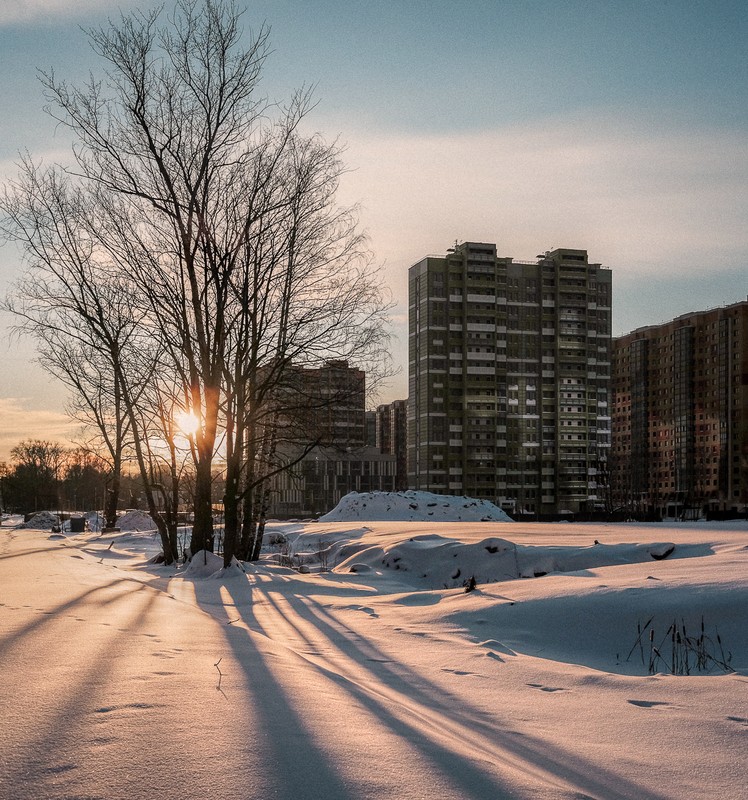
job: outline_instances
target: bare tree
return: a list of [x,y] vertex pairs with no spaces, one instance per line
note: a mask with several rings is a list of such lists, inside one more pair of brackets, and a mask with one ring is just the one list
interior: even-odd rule
[[[88,32],[92,47],[109,64],[105,77],[78,88],[45,73],[43,80],[55,116],[74,133],[75,168],[55,176],[76,199],[72,209],[85,208],[94,225],[75,217],[70,225],[86,230],[84,259],[127,284],[128,303],[139,328],[158,342],[160,362],[175,385],[175,405],[194,414],[200,422],[191,439],[194,468],[194,522],[191,550],[212,548],[212,492],[218,443],[225,442],[228,463],[225,502],[231,507],[230,552],[239,526],[239,507],[266,473],[255,458],[267,449],[271,400],[290,364],[315,365],[329,358],[354,358],[363,366],[383,363],[387,304],[377,272],[371,269],[353,211],[335,206],[335,192],[343,169],[338,146],[301,133],[301,124],[313,107],[310,93],[302,89],[284,106],[270,104],[258,91],[268,47],[267,27],[245,36],[240,24],[241,14],[232,0],[179,0],[172,16],[162,24],[160,11],[122,16],[118,23]],[[126,375],[134,360],[126,360],[122,391],[135,453],[143,476],[149,472],[137,407],[147,400],[132,390],[144,384]],[[23,210],[30,170],[12,198]],[[34,229],[19,236],[34,255],[39,233]]]
[[6,236],[24,245],[29,268],[5,306],[20,319],[17,329],[33,336],[37,342],[40,362],[73,391],[69,412],[85,426],[96,430],[104,446],[111,474],[105,516],[109,525],[114,524],[125,443],[129,428],[122,390],[124,375],[122,360],[137,334],[139,319],[133,312],[121,282],[97,252],[95,225],[96,213],[83,193],[71,186],[59,169],[42,170],[27,158],[22,161],[22,178],[6,187],[1,203],[5,216],[3,228]]
[[30,267],[4,306],[20,319],[17,329],[36,338],[40,362],[74,392],[68,411],[85,425],[94,426],[107,454],[111,475],[105,513],[107,524],[114,525],[127,441],[131,441],[145,484],[150,510],[161,533],[166,561],[170,564],[177,555],[169,546],[168,532],[157,511],[148,478],[137,411],[144,390],[154,378],[158,351],[143,312],[134,301],[131,282],[116,250],[109,247],[106,238],[106,222],[91,195],[72,183],[59,168],[40,169],[27,158],[22,163],[21,178],[6,187],[0,204],[5,214],[3,230],[6,237],[22,243]]
[[[283,150],[271,159],[274,174],[269,179],[257,172],[244,196],[252,197],[257,222],[249,228],[230,281],[234,302],[227,306],[233,314],[227,350],[225,381],[226,453],[227,463],[224,556],[228,564],[237,538],[239,516],[244,516],[238,553],[245,558],[258,557],[257,525],[262,518],[268,479],[277,472],[291,467],[319,442],[319,427],[310,424],[313,411],[334,406],[340,398],[312,394],[298,379],[300,367],[315,368],[332,359],[354,359],[367,365],[372,384],[386,375],[386,314],[388,306],[369,262],[353,211],[335,207],[334,198],[342,168],[338,148],[324,145],[317,137],[305,138],[285,133],[280,139]],[[277,459],[277,445],[282,441],[295,443],[293,455]]]

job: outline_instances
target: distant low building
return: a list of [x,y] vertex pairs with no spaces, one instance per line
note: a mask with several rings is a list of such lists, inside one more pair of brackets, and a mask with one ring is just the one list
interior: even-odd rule
[[277,476],[272,482],[269,516],[278,518],[301,517],[315,517],[332,510],[345,495],[351,492],[395,491],[395,456],[380,453],[377,448],[367,446],[344,451],[333,447],[313,449],[292,469]]

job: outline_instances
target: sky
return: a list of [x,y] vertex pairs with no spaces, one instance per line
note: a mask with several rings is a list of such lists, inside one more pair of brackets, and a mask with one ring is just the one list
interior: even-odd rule
[[[686,313],[745,300],[748,293],[748,58],[748,7],[744,2],[671,0],[589,2],[565,0],[476,0],[472,2],[353,0],[260,0],[244,4],[246,33],[267,22],[273,51],[262,79],[267,96],[280,100],[302,85],[314,85],[318,104],[308,122],[318,131],[345,144],[346,172],[338,192],[341,204],[357,203],[375,261],[382,266],[396,305],[393,314],[393,360],[402,369],[376,401],[407,397],[407,269],[428,253],[442,254],[457,240],[496,242],[500,254],[526,261],[554,247],[580,248],[613,271],[613,334],[618,335]],[[53,68],[58,75],[77,83],[102,69],[80,28],[100,25],[124,11],[155,6],[148,0],[4,0],[0,14],[0,180],[14,176],[20,151],[49,162],[68,157],[68,137],[43,110],[45,100],[35,72]],[[0,315],[0,461],[20,439],[73,436],[64,413],[65,391],[35,364],[33,344],[11,337],[11,319]],[[22,272],[19,252],[7,244],[0,248],[0,296]]]

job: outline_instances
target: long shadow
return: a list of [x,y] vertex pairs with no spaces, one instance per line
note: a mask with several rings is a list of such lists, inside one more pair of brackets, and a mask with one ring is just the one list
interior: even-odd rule
[[0,560],[7,560],[41,553],[52,552],[58,552],[66,546],[61,543],[56,543],[56,544],[44,547],[40,547],[32,549],[27,549],[21,550],[11,553],[6,553],[0,554]]
[[[38,618],[4,636],[0,637],[0,656],[3,649],[28,636],[44,626],[52,623],[56,618],[67,612],[73,611],[77,606],[90,606],[94,596],[102,592],[108,592],[121,583],[133,583],[133,579],[125,578],[117,578],[102,586],[94,587],[79,594],[67,601],[51,608],[42,610],[30,608],[30,610],[40,614]],[[135,585],[128,594],[149,589],[145,584],[135,581]],[[104,598],[95,605],[103,605],[118,601],[122,597],[118,595],[111,598]]]
[[[460,796],[477,800],[510,798],[517,797],[507,784],[500,782],[495,775],[479,767],[476,759],[470,758],[441,743],[445,738],[443,730],[437,737],[435,728],[430,735],[425,729],[434,719],[424,719],[415,709],[407,709],[414,719],[427,723],[424,727],[405,720],[391,709],[398,701],[383,691],[373,688],[369,689],[357,680],[338,672],[334,666],[326,666],[309,659],[305,659],[314,669],[343,689],[359,704],[365,708],[385,726],[394,735],[415,748],[440,772],[459,787]],[[318,643],[307,637],[302,630],[285,616],[271,596],[265,596],[264,600],[272,606],[310,647],[316,651]],[[374,688],[380,681],[380,676],[369,669],[370,679]],[[407,685],[404,692],[402,688],[395,689],[411,699],[414,693],[411,686]],[[255,617],[253,622],[268,636],[273,637]],[[325,626],[314,619],[313,623],[325,636]],[[350,654],[339,648],[340,652],[350,658]],[[392,682],[385,682],[385,686],[392,686]],[[332,638],[327,636],[331,643],[335,644]],[[485,759],[485,753],[477,755]],[[453,708],[448,714],[453,715]]]
[[[275,779],[274,798],[324,798],[328,800],[350,800],[356,796],[355,788],[347,784],[333,768],[325,752],[316,746],[306,721],[293,707],[265,655],[261,653],[245,630],[226,624],[229,620],[227,615],[223,620],[226,639],[245,674],[253,711],[257,714],[259,725],[247,733],[265,753],[264,761],[272,777],[265,776],[266,782]],[[201,587],[197,602],[208,604],[207,613],[216,618],[216,612],[219,607],[225,612],[219,592],[222,585],[230,590],[231,580],[223,584],[206,580],[207,586]],[[298,733],[289,740],[289,730]],[[246,603],[246,594],[241,600]]]
[[[86,742],[79,739],[81,731],[94,733],[86,726],[86,718],[95,713],[92,707],[97,701],[97,694],[106,693],[106,678],[113,671],[114,660],[111,648],[102,643],[95,658],[88,647],[81,649],[80,656],[75,663],[75,681],[63,686],[44,687],[45,691],[53,693],[55,701],[40,697],[38,708],[25,708],[20,712],[27,716],[35,714],[34,725],[41,730],[34,739],[24,742],[24,748],[13,760],[5,758],[2,767],[4,785],[12,788],[14,800],[37,800],[42,797],[81,798],[88,800],[107,800],[112,796],[109,791],[122,790],[122,797],[130,793],[127,786],[117,786],[116,774],[122,773],[115,762],[111,764],[112,774],[106,794],[95,794],[89,764],[81,760],[82,754],[87,753]],[[147,615],[156,598],[155,594],[149,596],[131,620],[130,627],[135,628]],[[94,589],[57,608],[74,608],[77,604],[90,609],[86,598],[100,589]],[[116,596],[115,601],[131,605],[130,592]],[[136,771],[132,777],[126,772],[127,779],[134,784],[139,777]],[[119,634],[112,628],[110,640],[115,640]],[[96,776],[100,785],[102,776]]]
[[[353,699],[380,720],[391,733],[413,747],[453,784],[457,784],[465,796],[478,800],[516,797],[507,784],[500,782],[495,775],[480,767],[476,761],[442,744],[443,736],[428,735],[423,728],[403,719],[387,707],[396,705],[396,701],[382,693],[368,689],[332,668],[310,661],[301,653],[295,652],[320,674],[345,690]],[[252,612],[252,605],[246,605],[246,595],[235,591],[237,587],[233,584],[226,587],[245,623],[252,630],[274,641],[273,635]],[[274,606],[276,614],[283,616],[272,598],[255,587],[256,602],[264,602]],[[303,631],[292,625],[310,648],[316,650],[319,643],[305,637]],[[445,709],[450,715],[454,709]],[[482,752],[477,758],[486,758]],[[375,684],[379,678],[371,677]],[[427,725],[433,723],[432,719],[426,721]]]
[[[418,704],[427,724],[433,723],[434,712],[454,724],[453,735],[457,746],[461,739],[469,741],[479,735],[485,741],[476,743],[484,756],[487,747],[499,763],[503,759],[519,768],[531,771],[535,768],[609,800],[662,800],[662,795],[647,790],[596,764],[586,761],[547,742],[524,734],[507,733],[510,727],[501,728],[481,721],[484,713],[465,705],[464,699],[446,694],[443,687],[431,683],[399,661],[396,669],[388,666],[389,656],[333,617],[318,603],[302,597],[283,594],[293,612],[312,626],[345,656],[367,671],[374,687],[382,685]],[[464,790],[473,793],[476,798],[493,797],[496,791],[508,791],[495,783],[495,779],[459,755],[434,741],[425,731],[393,715],[383,704],[392,704],[397,701],[376,690],[366,688],[363,683],[337,672],[334,665],[328,667],[307,659],[310,664],[346,690],[374,713],[398,735],[419,743],[420,749],[439,765],[448,765],[451,779],[461,780]],[[312,640],[288,617],[269,594],[258,593],[312,649],[320,644]],[[248,606],[243,608],[243,615],[249,627],[273,638]],[[496,745],[505,752],[496,753]],[[487,787],[493,792],[486,796]]]
[[[633,796],[640,800],[662,800],[663,796],[634,783],[607,769],[547,742],[522,732],[520,736],[506,736],[511,729],[509,720],[502,721],[501,727],[483,722],[484,713],[466,704],[464,699],[450,694],[442,687],[432,683],[400,661],[396,670],[386,664],[389,658],[368,640],[361,640],[359,635],[333,617],[324,607],[312,600],[306,602],[301,598],[295,597],[290,600],[294,611],[305,617],[330,638],[336,636],[350,648],[350,657],[356,659],[356,651],[367,658],[366,669],[374,675],[376,680],[381,681],[412,698],[426,708],[436,710],[449,719],[459,717],[466,734],[477,732],[529,764],[534,765],[589,792],[597,793],[609,800],[630,800]],[[354,633],[355,640],[340,630]],[[411,679],[406,679],[403,673],[408,673]],[[331,622],[324,622],[321,617],[325,617]]]

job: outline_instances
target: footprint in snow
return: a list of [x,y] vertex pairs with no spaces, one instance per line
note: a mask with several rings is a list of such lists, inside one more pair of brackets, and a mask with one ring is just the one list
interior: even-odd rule
[[562,691],[567,691],[567,689],[563,687],[552,687],[534,683],[527,683],[526,685],[530,687],[538,689],[541,691],[552,693]]
[[646,708],[651,708],[659,706],[668,706],[672,704],[660,701],[631,700],[626,701],[632,705],[639,707]]
[[352,605],[344,607],[347,610],[351,610],[360,611],[367,614],[373,618],[378,618],[379,616],[372,608],[359,605]]

